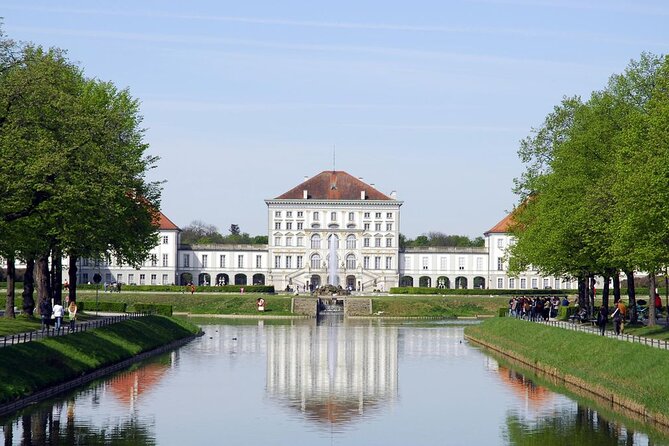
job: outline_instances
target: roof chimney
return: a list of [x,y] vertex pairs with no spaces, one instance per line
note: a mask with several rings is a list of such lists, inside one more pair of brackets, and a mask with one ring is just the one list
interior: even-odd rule
[[375,186],[375,184],[374,183],[370,183],[370,186],[374,188]]
[[304,181],[307,181],[309,178],[309,176],[307,175],[304,176]]
[[397,199],[397,193],[394,189],[390,194],[390,197],[394,199]]
[[308,199],[308,190],[303,190],[303,199]]
[[363,190],[361,190],[360,194],[360,198],[361,200],[365,200],[366,196],[366,192]]

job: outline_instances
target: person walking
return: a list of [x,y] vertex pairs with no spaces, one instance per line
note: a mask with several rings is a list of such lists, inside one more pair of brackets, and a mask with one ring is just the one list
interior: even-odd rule
[[75,328],[75,324],[77,313],[78,308],[75,301],[71,301],[68,306],[69,320],[69,330],[73,332]]
[[53,306],[53,315],[55,319],[55,330],[58,332],[60,329],[62,324],[62,320],[64,315],[64,309],[60,302],[56,302]]
[[49,321],[52,315],[53,310],[51,305],[50,300],[46,299],[41,302],[39,307],[41,319],[41,327],[42,331],[48,328]]
[[603,336],[605,335],[605,331],[608,320],[608,313],[606,307],[602,305],[598,313],[597,318],[597,325],[599,326],[601,335]]
[[612,318],[614,322],[614,331],[616,335],[620,335],[621,333],[621,321],[622,319],[620,309],[616,307],[612,315]]
[[625,320],[626,316],[627,308],[623,300],[622,299],[618,301],[617,305],[617,309],[619,310],[621,318],[620,334],[624,334]]

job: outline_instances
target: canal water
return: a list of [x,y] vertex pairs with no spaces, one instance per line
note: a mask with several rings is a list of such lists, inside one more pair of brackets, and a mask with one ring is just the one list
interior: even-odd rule
[[207,445],[211,444],[278,445],[669,445],[667,432],[629,420],[565,394],[503,363],[463,339],[463,325],[441,322],[349,320],[334,317],[316,321],[213,320],[201,322],[206,335],[179,349],[145,362],[59,398],[39,404],[0,420],[0,436],[6,445]]

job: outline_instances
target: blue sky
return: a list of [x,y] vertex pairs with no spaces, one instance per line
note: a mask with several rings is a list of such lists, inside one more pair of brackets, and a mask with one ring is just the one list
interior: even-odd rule
[[428,230],[477,236],[494,225],[518,201],[510,189],[523,168],[517,157],[518,141],[528,135],[565,95],[588,95],[643,52],[666,53],[669,47],[669,4],[660,1],[482,0],[458,1],[224,1],[92,1],[0,0],[5,31],[11,38],[64,48],[89,76],[112,81],[141,100],[149,152],[162,158],[150,178],[164,180],[162,211],[181,227],[196,219],[215,225],[225,233],[232,222],[253,235],[267,233],[265,199],[276,197],[308,177],[332,168],[332,150],[336,147],[336,166],[388,193],[395,189],[403,204],[401,232],[412,238]]

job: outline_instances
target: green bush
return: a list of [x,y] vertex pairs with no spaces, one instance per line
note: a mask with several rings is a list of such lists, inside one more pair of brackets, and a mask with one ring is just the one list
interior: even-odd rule
[[85,301],[77,300],[78,309],[81,311],[90,311],[88,312],[97,311],[110,312],[125,313],[128,305],[124,302],[114,302],[100,301],[96,303],[95,301]]
[[392,287],[389,292],[391,294],[413,294],[454,295],[526,295],[530,296],[543,295],[567,295],[570,291],[573,293],[577,291],[565,290],[555,290],[551,289],[541,290],[537,289],[533,290],[519,290],[497,289],[446,289],[426,287]]
[[133,312],[139,312],[152,313],[167,316],[172,316],[173,312],[173,308],[171,305],[153,304],[147,304],[135,303],[133,307]]
[[577,307],[569,306],[560,306],[558,310],[557,320],[566,321],[570,318],[569,317],[577,313],[578,312],[578,308]]
[[498,309],[498,316],[500,317],[504,317],[508,316],[509,309],[507,308],[509,307],[503,307]]

